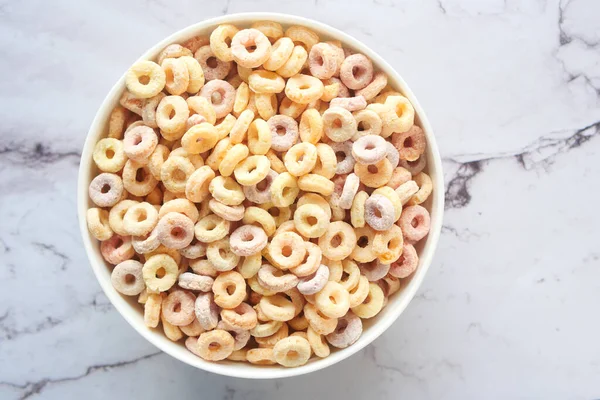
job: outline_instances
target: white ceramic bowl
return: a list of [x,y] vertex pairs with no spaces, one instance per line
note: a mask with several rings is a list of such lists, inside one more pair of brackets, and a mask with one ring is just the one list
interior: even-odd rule
[[407,306],[420,286],[429,267],[437,244],[442,224],[444,205],[443,177],[441,161],[432,129],[417,99],[399,74],[381,57],[362,43],[348,35],[323,23],[295,16],[275,13],[244,13],[223,16],[197,23],[173,34],[155,45],[144,54],[140,59],[154,59],[165,46],[172,43],[179,43],[197,34],[209,34],[218,24],[229,23],[245,28],[254,21],[265,20],[276,21],[285,26],[294,25],[306,26],[319,34],[322,39],[339,39],[344,45],[369,57],[375,66],[387,74],[390,84],[405,95],[412,102],[417,115],[416,120],[424,130],[428,141],[426,170],[433,180],[434,192],[425,205],[431,212],[431,229],[429,235],[418,245],[420,260],[418,268],[410,278],[406,279],[401,291],[391,296],[387,305],[375,318],[364,322],[364,331],[358,341],[348,348],[333,351],[329,357],[309,361],[306,365],[296,368],[287,368],[279,366],[257,366],[247,363],[226,362],[214,363],[205,361],[189,352],[181,343],[175,343],[166,338],[160,329],[153,330],[145,327],[142,313],[136,297],[129,298],[118,293],[111,284],[110,269],[101,256],[98,242],[88,231],[86,223],[86,210],[93,206],[88,197],[88,185],[97,172],[92,159],[93,148],[97,141],[105,135],[107,119],[125,87],[124,75],[113,87],[105,98],[92,123],[83,148],[78,180],[78,215],[84,246],[94,272],[108,298],[130,325],[152,344],[177,359],[197,368],[227,376],[247,378],[266,379],[296,376],[319,370],[345,359],[368,345],[386,330],[399,316]]

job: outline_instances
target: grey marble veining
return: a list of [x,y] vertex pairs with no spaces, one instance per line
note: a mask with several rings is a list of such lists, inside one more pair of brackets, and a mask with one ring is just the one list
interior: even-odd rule
[[[0,399],[131,398],[276,399],[333,398],[427,399],[502,398],[592,399],[600,397],[600,323],[597,317],[600,300],[599,188],[596,182],[600,172],[600,2],[593,0],[481,0],[394,0],[354,1],[228,0],[36,1],[0,1],[0,348]],[[318,19],[355,36],[386,58],[410,84],[433,124],[444,160],[447,210],[439,250],[421,290],[400,319],[379,339],[355,356],[321,372],[297,378],[260,382],[224,378],[190,368],[159,352],[133,331],[108,302],[91,272],[79,238],[75,202],[77,170],[81,148],[94,113],[113,83],[144,50],[174,31],[207,17],[243,11],[280,11]]]

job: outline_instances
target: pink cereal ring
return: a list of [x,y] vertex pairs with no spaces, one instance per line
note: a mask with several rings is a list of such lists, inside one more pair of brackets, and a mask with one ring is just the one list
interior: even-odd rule
[[353,90],[357,90],[365,88],[373,79],[373,64],[367,57],[362,54],[354,54],[345,58],[345,59],[342,63],[340,71],[340,78],[346,87]]
[[237,329],[223,320],[221,320],[217,325],[217,329],[219,329],[227,331],[231,334],[234,339],[234,348],[233,346],[234,351],[239,350],[246,346],[251,336],[250,331],[246,330]]
[[184,326],[193,322],[195,318],[194,308],[195,306],[195,296],[190,292],[182,290],[173,290],[162,303],[162,312],[166,321],[176,326]]
[[403,210],[398,223],[403,233],[404,239],[410,243],[416,243],[428,234],[430,227],[430,216],[428,211],[423,207],[419,205],[415,205],[407,207]]
[[426,158],[425,154],[423,154],[416,159],[418,160],[413,161],[403,160],[405,159],[400,159],[399,165],[404,168],[406,169],[414,176],[421,172],[425,168],[426,164]]
[[205,84],[200,91],[200,95],[208,100],[212,104],[217,119],[225,117],[228,114],[232,112],[235,98],[235,88],[225,80],[213,80]]
[[160,242],[158,239],[158,234],[155,226],[152,231],[148,234],[143,236],[132,236],[132,244],[135,251],[140,254],[144,254],[149,253],[155,250],[160,246]]
[[217,58],[212,51],[210,45],[206,45],[201,47],[195,52],[194,57],[200,65],[203,71],[206,82],[214,80],[225,79],[231,70],[233,62],[229,61],[223,61]]
[[366,99],[362,96],[357,96],[355,97],[340,97],[332,99],[330,103],[330,107],[341,107],[346,109],[351,112],[358,111],[365,109],[367,105]]
[[206,330],[210,330],[214,329],[217,325],[219,320],[219,314],[220,310],[214,301],[212,291],[207,293],[202,293],[197,296],[194,309],[196,317],[202,328]]
[[376,194],[368,198],[365,203],[365,220],[369,226],[378,231],[386,231],[394,224],[395,218],[395,211],[393,205],[389,199],[382,195]]
[[392,143],[386,141],[386,157],[390,162],[392,166],[392,168],[396,168],[398,166],[400,159],[399,153],[398,151]]
[[193,114],[187,119],[186,124],[186,131],[190,129],[193,126],[198,125],[204,122],[207,122],[206,118],[202,116],[199,114]]
[[194,223],[190,218],[183,214],[176,212],[169,212],[160,219],[157,225],[158,240],[167,247],[174,249],[181,249],[187,247],[192,241],[194,237]]
[[386,276],[390,269],[390,265],[382,263],[377,259],[376,259],[368,263],[359,264],[359,268],[362,274],[367,277],[368,281],[373,282],[383,278]]
[[[231,51],[234,59],[238,64],[245,68],[256,68],[260,66],[266,61],[268,60],[271,54],[271,43],[265,34],[256,29],[251,28],[249,29],[243,29],[239,31],[233,36],[231,44]],[[256,48],[251,52],[247,49],[252,47]]]
[[367,135],[358,139],[352,146],[352,154],[357,162],[364,165],[370,165],[378,163],[386,157],[388,148],[386,144],[386,140],[382,137],[377,135]]
[[271,196],[270,189],[273,181],[279,174],[273,170],[270,169],[266,177],[255,185],[247,186],[243,186],[243,189],[246,199],[254,203],[259,204],[263,204],[267,203],[271,201]]
[[102,242],[100,246],[101,253],[104,259],[111,264],[116,265],[133,257],[135,252],[131,243],[130,237],[123,237],[115,233],[111,238]]
[[178,285],[184,289],[197,291],[208,292],[212,289],[212,286],[214,282],[214,279],[208,276],[203,275],[199,275],[191,272],[183,272],[178,278]]
[[362,320],[351,311],[349,311],[346,315],[338,319],[337,325],[334,331],[326,336],[327,341],[333,346],[339,348],[345,348],[356,342],[362,333]]
[[355,196],[358,191],[360,184],[360,180],[355,173],[350,173],[346,178],[338,203],[341,208],[346,210],[351,208]]
[[335,143],[331,144],[331,147],[334,151],[336,155],[337,161],[336,170],[336,174],[347,174],[353,171],[356,162],[352,153],[352,147],[353,143],[350,141],[339,143]]
[[184,248],[179,251],[181,255],[188,259],[193,260],[197,259],[206,255],[207,248],[207,244],[194,239],[191,244]]
[[140,294],[145,288],[142,272],[143,264],[135,260],[126,260],[116,265],[111,274],[111,281],[114,288],[119,292],[125,295],[132,296]]
[[91,181],[88,192],[91,199],[98,207],[111,207],[121,200],[123,195],[124,187],[122,179],[118,175],[111,173],[101,173]]
[[212,212],[225,220],[230,221],[239,221],[243,219],[245,208],[242,204],[233,206],[226,205],[212,198],[209,202],[209,208]]
[[398,278],[405,278],[411,275],[416,269],[418,265],[419,259],[417,252],[413,245],[405,243],[404,242],[403,251],[399,259],[393,263],[391,265],[389,272],[391,276]]
[[321,291],[328,281],[329,279],[329,269],[326,265],[321,264],[317,270],[312,274],[304,278],[301,278],[297,286],[298,290],[304,295],[311,295]]
[[297,142],[299,133],[298,124],[293,118],[285,115],[275,115],[267,121],[269,127],[271,131],[271,148],[276,151],[286,151],[290,148]]
[[147,163],[150,156],[158,144],[158,136],[152,128],[144,125],[141,125],[127,131],[124,136],[123,145],[124,151],[128,158],[132,159],[135,161],[143,163]]
[[316,43],[310,50],[308,60],[308,64],[311,75],[319,79],[327,79],[332,77],[335,73],[337,69],[337,58],[335,49],[330,45],[326,43]]
[[230,238],[230,248],[233,253],[239,256],[249,256],[261,252],[266,246],[268,241],[268,237],[262,228],[254,225],[243,225],[231,233]]
[[257,278],[260,285],[269,290],[277,292],[284,292],[294,288],[298,284],[299,280],[297,276],[291,273],[284,273],[279,269],[268,264],[263,264],[260,268],[257,274]]

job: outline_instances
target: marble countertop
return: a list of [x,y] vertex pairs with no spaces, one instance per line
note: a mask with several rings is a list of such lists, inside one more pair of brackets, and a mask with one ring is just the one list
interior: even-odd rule
[[[507,398],[600,399],[600,258],[599,239],[600,109],[600,3],[596,0],[422,0],[309,0],[195,0],[18,1],[0,0],[0,369],[0,399],[130,398],[279,399],[331,398],[424,399]],[[357,37],[385,57],[402,74],[420,100],[434,127],[444,159],[447,207],[443,235],[433,264],[420,292],[397,322],[369,347],[339,365],[302,377],[269,381],[249,381],[222,377],[193,369],[161,353],[137,334],[108,302],[95,279],[82,248],[77,224],[75,198],[78,162],[85,135],[98,106],[114,82],[143,51],[173,31],[208,17],[243,11],[279,11],[318,19]]]

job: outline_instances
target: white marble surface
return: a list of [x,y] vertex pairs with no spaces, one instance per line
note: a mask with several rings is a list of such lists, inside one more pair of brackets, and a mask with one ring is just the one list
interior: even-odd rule
[[[596,180],[600,171],[600,6],[599,0],[449,0],[300,1],[278,0],[196,0],[68,1],[0,0],[0,357],[0,399],[139,398],[266,399],[332,398],[423,399],[507,398],[600,399],[600,251],[598,247],[600,189]],[[160,353],[131,329],[106,300],[88,265],[77,230],[75,195],[78,160],[84,137],[96,110],[111,85],[146,48],[173,31],[207,17],[242,11],[281,11],[314,18],[340,28],[374,48],[397,68],[418,96],[436,131],[446,170],[447,212],[440,246],[428,276],[416,298],[394,326],[367,349],[336,366],[308,376],[274,381],[250,381],[226,378],[195,370]]]

